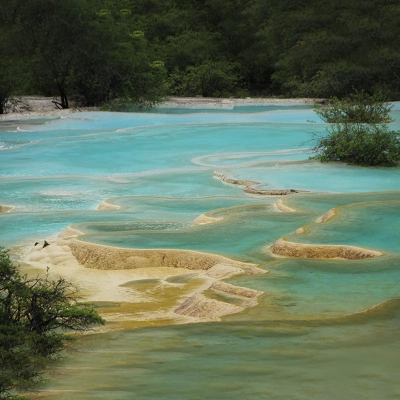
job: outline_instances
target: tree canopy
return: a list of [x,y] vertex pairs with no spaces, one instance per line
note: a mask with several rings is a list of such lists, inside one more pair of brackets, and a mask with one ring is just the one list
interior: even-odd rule
[[0,395],[0,399],[18,398],[14,393],[31,390],[41,383],[44,372],[50,363],[58,358],[61,352],[72,338],[67,332],[84,331],[94,324],[104,324],[104,321],[90,305],[77,302],[77,291],[64,279],[51,280],[47,274],[45,278],[36,277],[31,278],[21,275],[17,267],[12,262],[7,251],[0,247]]
[[396,0],[201,0],[102,0],[69,0],[62,2],[54,0],[0,0],[0,112],[4,112],[5,99],[17,94],[40,94],[59,97],[59,107],[68,107],[71,97],[83,105],[101,105],[117,99],[119,105],[131,103],[149,105],[166,95],[236,96],[259,95],[275,95],[297,97],[346,97],[355,90],[364,90],[369,93],[384,92],[393,100],[400,95],[400,3]]

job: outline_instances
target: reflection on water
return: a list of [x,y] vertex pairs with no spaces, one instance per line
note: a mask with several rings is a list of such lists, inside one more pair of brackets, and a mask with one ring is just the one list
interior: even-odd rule
[[[70,225],[82,233],[81,240],[112,246],[148,249],[158,248],[198,250],[258,264],[267,274],[233,278],[228,283],[264,292],[254,307],[243,309],[245,297],[211,288],[203,292],[207,299],[242,308],[241,312],[224,316],[220,322],[172,325],[185,320],[172,317],[168,310],[180,304],[187,294],[201,290],[205,279],[197,273],[180,271],[168,276],[139,276],[121,278],[117,293],[137,294],[139,302],[96,300],[94,304],[109,321],[108,326],[119,330],[80,338],[77,352],[70,355],[51,378],[42,395],[49,399],[298,399],[400,399],[398,376],[400,307],[400,235],[400,169],[369,168],[309,162],[310,133],[323,133],[325,128],[308,106],[276,107],[240,107],[229,112],[162,110],[152,113],[82,113],[44,124],[2,124],[0,132],[0,205],[14,205],[12,212],[0,215],[0,244],[8,247],[32,245],[35,241],[58,233]],[[296,243],[359,246],[383,252],[383,256],[364,260],[320,260],[274,257],[267,248],[282,236]],[[296,212],[280,212],[274,204],[277,198],[244,194],[243,186],[224,183],[213,177],[214,170],[234,179],[257,181],[260,189],[302,189],[310,192],[283,198],[283,203]],[[210,219],[203,226],[193,222],[202,214]],[[391,111],[397,121],[399,103]],[[108,209],[96,209],[106,200]]]

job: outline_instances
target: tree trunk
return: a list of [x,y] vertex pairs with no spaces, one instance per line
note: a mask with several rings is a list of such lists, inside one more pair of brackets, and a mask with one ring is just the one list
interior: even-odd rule
[[58,83],[57,82],[57,86],[59,93],[61,101],[61,103],[57,103],[61,106],[62,109],[68,109],[69,107],[68,103],[68,99],[66,91],[62,84]]
[[9,94],[11,92],[8,90],[6,91],[4,91],[0,92],[0,115],[3,114],[5,114],[7,112],[6,107],[7,102],[9,98]]

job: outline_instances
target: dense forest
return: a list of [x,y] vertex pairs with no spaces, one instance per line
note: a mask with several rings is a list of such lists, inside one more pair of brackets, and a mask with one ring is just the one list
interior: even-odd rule
[[355,90],[364,90],[370,93],[383,92],[392,100],[400,97],[400,4],[397,0],[104,0],[0,0],[0,113],[4,112],[5,100],[16,94],[39,94],[58,97],[60,107],[67,108],[69,99],[73,99],[86,106],[109,104],[118,99],[119,103],[151,104],[166,95],[189,96],[238,96],[344,97]]

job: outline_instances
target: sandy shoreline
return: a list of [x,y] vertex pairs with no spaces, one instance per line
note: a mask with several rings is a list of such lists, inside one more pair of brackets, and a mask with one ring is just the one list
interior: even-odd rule
[[185,108],[208,109],[232,109],[236,106],[273,106],[277,105],[281,106],[304,105],[313,105],[315,102],[320,100],[309,98],[296,98],[298,99],[290,98],[286,99],[280,98],[216,98],[191,97],[171,97],[157,107],[162,108]]
[[[192,97],[169,97],[164,102],[157,104],[156,108],[176,108],[199,109],[215,109],[230,110],[237,106],[271,106],[278,105],[282,106],[305,105],[312,105],[319,100],[308,98],[290,99],[268,98],[214,98]],[[0,115],[0,121],[13,121],[30,119],[51,118],[58,118],[65,117],[73,113],[89,111],[100,111],[98,107],[82,108],[77,108],[75,102],[70,102],[70,108],[65,110],[57,109],[53,102],[55,97],[29,96],[25,96],[20,98],[19,104],[7,114]]]

